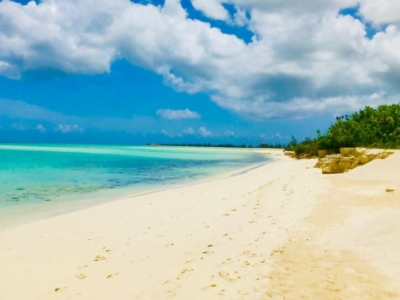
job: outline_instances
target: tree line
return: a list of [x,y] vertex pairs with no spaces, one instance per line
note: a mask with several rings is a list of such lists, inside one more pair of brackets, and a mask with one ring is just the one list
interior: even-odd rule
[[218,144],[206,143],[172,143],[166,144],[164,143],[160,144],[146,144],[149,146],[168,146],[189,147],[214,147],[235,148],[283,148],[286,146],[280,143],[272,144],[262,143],[258,146],[242,144],[238,145],[233,144],[229,143],[222,143]]
[[307,138],[299,143],[293,136],[291,142],[284,148],[287,150],[295,151],[297,155],[306,154],[313,156],[318,154],[318,150],[331,150],[337,153],[341,147],[359,147],[393,149],[400,148],[400,104],[395,104],[391,105],[382,105],[375,109],[368,106],[361,110],[350,115],[346,115],[337,117],[335,122],[324,135],[318,129],[316,139]]

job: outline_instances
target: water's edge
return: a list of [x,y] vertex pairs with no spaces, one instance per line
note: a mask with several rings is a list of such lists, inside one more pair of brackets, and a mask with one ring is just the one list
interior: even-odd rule
[[[79,201],[64,202],[48,204],[43,204],[35,205],[35,207],[27,205],[24,209],[24,214],[17,216],[11,220],[0,222],[0,231],[4,231],[29,223],[40,220],[54,217],[97,206],[110,202],[126,199],[131,199],[145,195],[183,187],[201,184],[208,182],[222,180],[229,177],[238,176],[269,163],[273,162],[274,158],[265,156],[265,160],[260,162],[243,167],[217,172],[219,173],[210,174],[202,178],[188,179],[183,182],[175,183],[169,183],[161,185],[152,185],[142,189],[134,188],[125,188],[115,189],[116,193],[109,195],[96,196],[93,194],[89,194]],[[263,151],[253,151],[262,155]]]

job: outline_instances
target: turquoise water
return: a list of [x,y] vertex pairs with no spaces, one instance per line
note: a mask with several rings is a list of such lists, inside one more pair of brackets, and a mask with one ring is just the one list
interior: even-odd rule
[[232,149],[167,147],[94,146],[46,145],[0,145],[0,228],[13,223],[17,223],[23,220],[36,219],[40,216],[61,213],[68,210],[77,205],[93,204],[123,195],[190,182],[266,161],[266,157],[253,151]]

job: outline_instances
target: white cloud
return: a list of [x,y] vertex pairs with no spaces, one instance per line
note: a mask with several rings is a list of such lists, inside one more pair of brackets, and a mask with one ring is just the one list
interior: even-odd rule
[[[370,106],[377,106],[386,103],[394,103],[398,102],[398,98],[388,96],[384,94],[373,94],[360,97],[335,97],[323,98],[318,101],[306,98],[295,98],[288,102],[267,102],[261,107],[255,103],[245,103],[237,102],[235,107],[230,107],[235,111],[243,113],[256,118],[260,115],[262,115],[266,118],[271,119],[286,118],[297,119],[309,116],[315,113],[322,113],[330,110],[335,115],[340,115],[349,111],[353,112],[357,110],[361,107]],[[221,106],[225,106],[225,101],[230,101],[226,99],[216,99]],[[231,105],[233,101],[228,104]]]
[[200,127],[198,130],[198,132],[201,136],[205,137],[209,137],[213,135],[212,131],[207,130],[205,127]]
[[196,134],[203,137],[209,137],[213,136],[213,132],[204,127],[200,127],[196,132],[192,127],[188,127],[180,132],[178,130],[178,132],[170,130],[162,129],[160,132],[164,135],[172,138],[177,137],[182,137],[185,135],[192,135]]
[[50,123],[60,132],[61,132],[58,128],[58,124],[74,124],[82,128],[88,128],[103,131],[120,131],[132,133],[144,132],[153,133],[159,132],[161,124],[156,118],[141,116],[134,116],[130,118],[104,117],[80,117],[72,115],[67,115],[54,111],[20,101],[0,99],[0,114],[12,119],[23,120],[30,122],[35,121],[39,122]]
[[164,109],[160,109],[155,113],[159,116],[166,119],[174,119],[172,120],[181,119],[196,119],[201,117],[197,112],[189,110],[190,109],[178,110]]
[[81,133],[85,130],[79,126],[75,124],[76,125],[64,124],[59,124],[54,130],[65,134],[68,133]]
[[230,130],[226,130],[224,133],[225,136],[230,137],[234,136],[236,134],[234,132]]
[[185,134],[189,135],[193,135],[195,132],[193,128],[191,127],[186,128],[185,131],[184,129],[182,133]]
[[46,130],[46,127],[41,124],[38,124],[35,129],[41,132],[42,133],[46,132],[47,128]]
[[360,0],[360,13],[364,18],[378,26],[383,24],[394,23],[400,24],[400,2],[391,0],[382,0],[378,1],[372,0]]
[[[110,71],[111,62],[120,59],[125,59],[137,66],[151,70],[162,76],[165,83],[178,91],[193,93],[203,92],[211,94],[211,99],[227,109],[255,118],[297,118],[324,111],[335,113],[361,108],[376,95],[385,95],[373,100],[370,104],[397,102],[400,97],[399,75],[400,71],[400,5],[398,1],[352,0],[290,0],[286,1],[266,0],[195,0],[192,4],[210,18],[232,22],[231,17],[221,3],[228,3],[236,7],[238,12],[233,21],[240,25],[246,24],[256,35],[249,44],[232,34],[223,34],[219,29],[211,27],[208,23],[190,19],[178,0],[166,0],[164,7],[137,4],[127,0],[85,0],[79,1],[57,0],[44,0],[37,4],[33,1],[24,6],[12,1],[0,1],[0,75],[18,79],[24,71],[46,68],[56,69],[69,73],[98,74]],[[340,9],[358,5],[364,19],[373,23],[378,29],[388,27],[370,39],[366,38],[365,24],[350,16],[338,15]]]
[[221,2],[223,1],[207,0],[192,0],[192,3],[194,7],[198,10],[202,12],[208,17],[213,18],[211,19],[223,20],[227,21],[229,19],[229,15],[228,11],[224,8]]
[[12,125],[11,123],[11,128],[14,130],[21,131],[25,131],[30,129],[29,126],[24,125],[19,123],[13,123]]
[[183,136],[182,133],[175,133],[175,132],[170,130],[162,129],[161,132],[163,135],[173,138],[176,137],[181,137]]

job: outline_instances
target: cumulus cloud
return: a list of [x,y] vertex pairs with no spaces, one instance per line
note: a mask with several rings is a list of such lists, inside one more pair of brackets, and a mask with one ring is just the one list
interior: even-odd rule
[[178,119],[197,119],[201,117],[197,112],[189,110],[190,109],[178,110],[164,109],[160,109],[156,111],[156,114],[161,117],[167,119],[177,120]]
[[46,132],[47,128],[46,130],[46,127],[41,124],[38,124],[35,129],[42,133]]
[[68,124],[59,124],[54,130],[65,134],[68,133],[81,133],[85,130],[79,126],[75,124],[74,125]]
[[202,126],[196,131],[191,127],[189,127],[181,131],[175,131],[163,129],[160,132],[164,135],[172,138],[177,137],[182,137],[185,135],[197,135],[203,137],[209,137],[213,136],[213,135],[212,131],[208,130],[207,128]]
[[387,24],[391,23],[400,24],[400,4],[398,1],[386,0],[375,1],[373,0],[360,0],[360,14],[367,20],[378,26],[382,24]]
[[104,131],[121,131],[131,133],[145,132],[152,133],[157,133],[160,129],[160,122],[155,118],[144,116],[132,116],[132,118],[104,117],[81,117],[72,115],[68,115],[21,101],[4,99],[0,99],[0,117],[3,116],[10,119],[23,121],[32,125],[33,120],[35,124],[50,123],[52,128],[53,126],[58,132],[62,132],[59,127],[59,124],[73,124],[83,128]]
[[230,130],[226,130],[224,133],[225,136],[230,137],[234,136],[236,134],[234,132]]
[[206,16],[212,18],[212,19],[223,20],[227,21],[229,18],[229,14],[227,10],[223,7],[222,2],[223,1],[207,0],[192,0],[192,3],[194,7],[198,10],[202,11]]
[[186,128],[184,131],[183,129],[183,134],[192,135],[195,133],[194,129],[191,127]]
[[18,123],[13,123],[12,122],[11,127],[14,130],[21,131],[25,131],[30,129],[30,127],[26,125]]
[[200,127],[198,130],[198,132],[201,136],[205,137],[209,137],[213,135],[212,131],[207,130],[205,127]]
[[176,133],[172,131],[164,129],[163,129],[159,132],[162,132],[160,133],[171,138],[177,137],[181,137],[183,135],[180,133]]
[[[205,22],[189,18],[178,0],[166,0],[164,6],[144,5],[125,0],[84,0],[80,1],[60,0],[42,0],[38,5],[32,0],[27,6],[10,1],[0,1],[0,75],[18,79],[26,71],[47,68],[57,69],[67,73],[97,74],[109,72],[113,60],[124,59],[137,66],[151,70],[163,77],[164,83],[179,91],[190,93],[208,93],[213,101],[227,109],[253,118],[298,118],[324,111],[335,113],[361,108],[367,104],[375,104],[397,102],[400,95],[399,75],[400,71],[400,5],[398,1],[352,0],[290,0],[286,1],[266,0],[192,0],[193,6],[211,18],[231,23],[233,18],[238,25],[246,25],[254,34],[253,40],[247,44],[238,36],[227,34]],[[356,7],[361,18],[341,15],[339,11],[349,7]],[[365,22],[371,22],[378,32],[371,38],[366,37],[366,26]],[[237,12],[235,16],[230,16],[222,3],[233,5]]]

